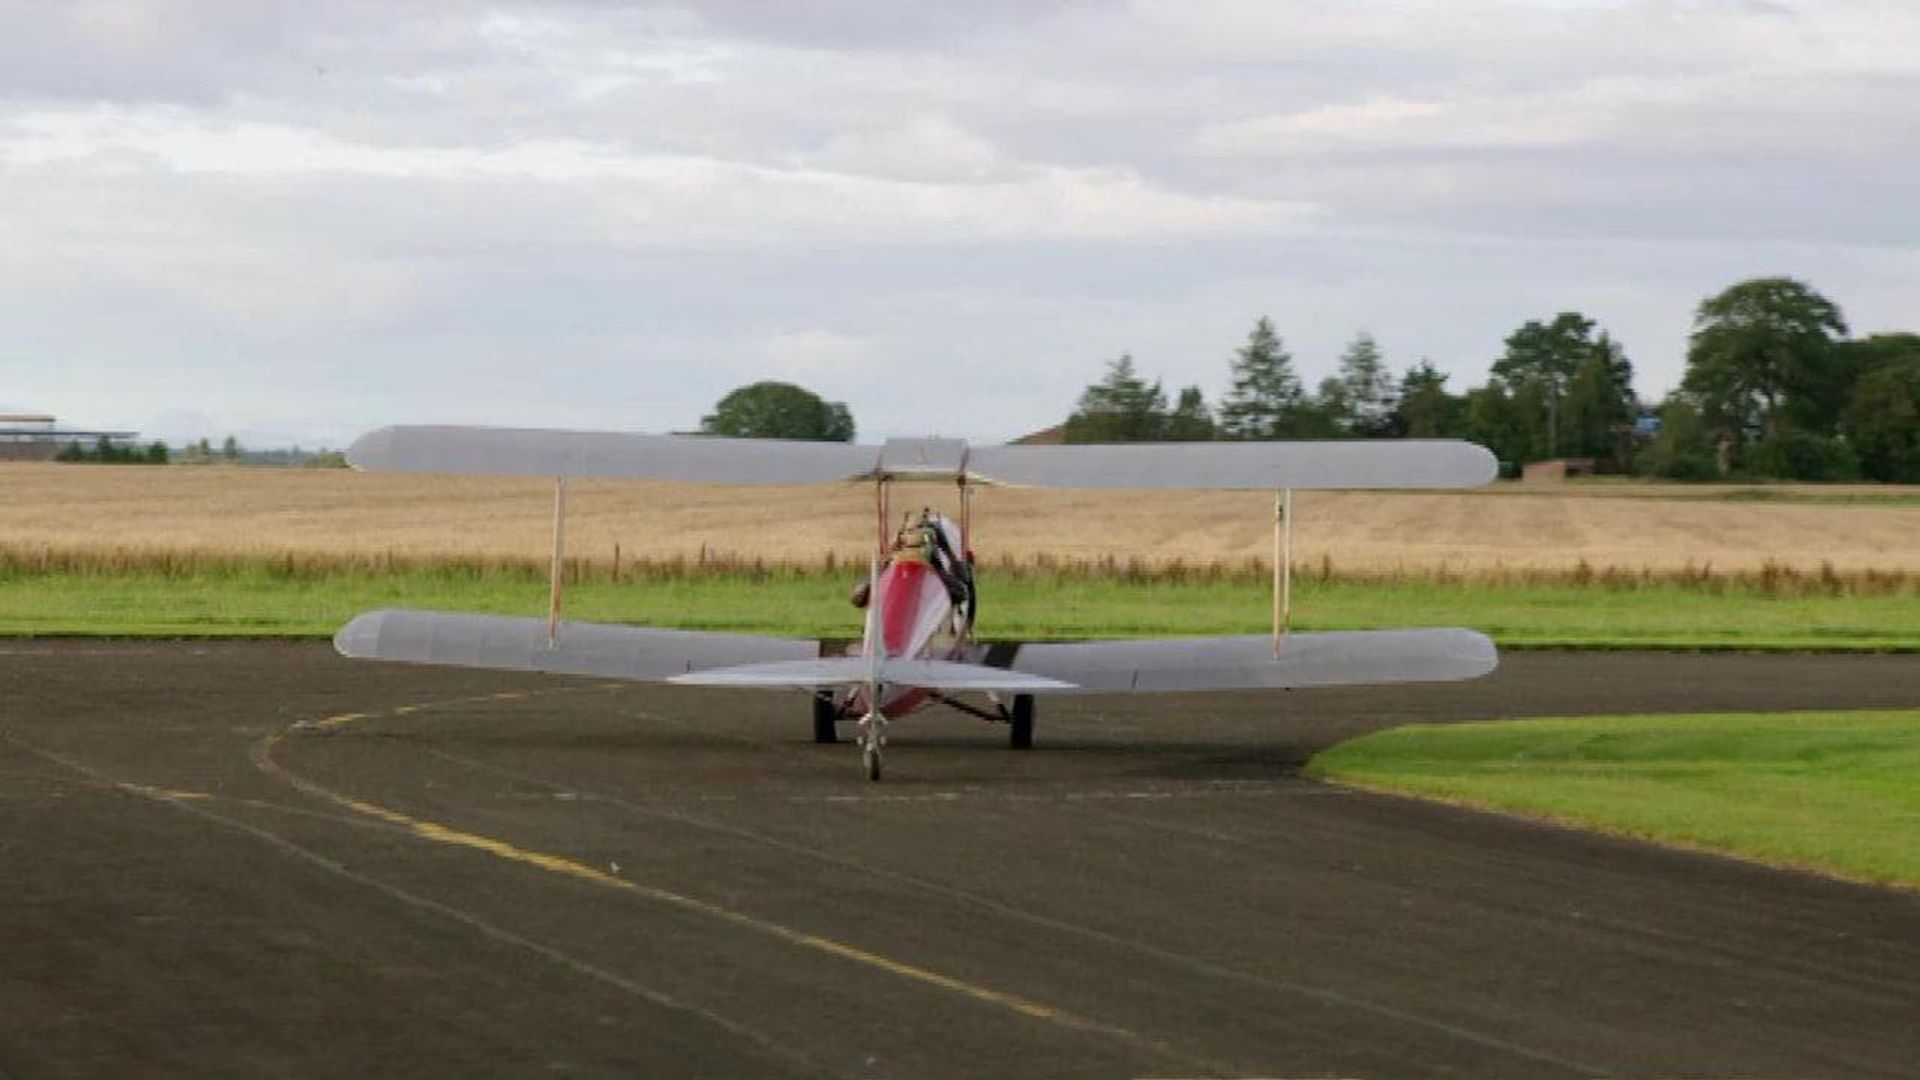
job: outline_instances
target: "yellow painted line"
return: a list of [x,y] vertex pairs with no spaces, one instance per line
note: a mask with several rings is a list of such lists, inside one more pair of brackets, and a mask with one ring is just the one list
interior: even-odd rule
[[878,954],[849,944],[795,929],[676,892],[635,882],[564,856],[525,849],[499,839],[460,830],[323,790],[322,795],[353,811],[401,827],[422,839],[477,850],[501,859],[626,892],[773,936],[781,940],[934,986],[1034,1018],[1084,1030],[1115,1033],[1119,1030],[1078,1017],[1059,1009]]
[[333,730],[360,720],[369,718],[369,714],[354,712],[348,712],[314,720],[302,721],[294,726],[300,730]]
[[159,799],[174,800],[204,800],[213,798],[209,793],[165,788],[126,782],[116,784],[120,789],[133,793]]
[[[420,839],[479,851],[497,858],[626,893],[767,935],[798,947],[829,955],[1070,1030],[1103,1036],[1161,1056],[1206,1066],[1210,1071],[1236,1072],[1177,1050],[1161,1041],[1061,1009],[870,951],[842,941],[803,931],[663,888],[642,884],[564,856],[521,848],[503,840],[461,830],[350,797],[288,772],[271,758],[284,733],[274,731],[257,743],[253,757],[258,767],[277,774],[298,789],[362,815],[404,829]],[[397,712],[397,707],[384,714],[347,713],[292,728],[331,729]],[[515,692],[463,700],[514,699],[534,696]],[[408,706],[416,711],[428,705]]]

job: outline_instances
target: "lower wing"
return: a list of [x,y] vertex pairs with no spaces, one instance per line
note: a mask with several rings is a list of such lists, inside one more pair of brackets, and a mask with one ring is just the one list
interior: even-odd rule
[[546,619],[394,609],[359,614],[335,635],[335,650],[347,657],[465,667],[598,676],[638,680],[662,680],[704,669],[819,658],[821,645],[818,641],[737,634],[686,631],[582,622],[565,622],[551,642]]
[[1497,667],[1497,651],[1488,637],[1462,628],[1292,633],[1276,659],[1268,635],[981,646],[969,663],[893,658],[870,663],[862,657],[822,657],[820,641],[581,622],[564,622],[551,642],[546,619],[388,609],[357,615],[333,639],[339,653],[354,658],[736,687],[813,687],[876,682],[935,689],[1004,692],[1161,692],[1308,687],[1471,679]]
[[1272,638],[1266,635],[1065,643],[1035,643],[982,649],[983,662],[1074,684],[1082,692],[1168,692],[1241,689],[1270,689],[1472,679],[1495,670],[1499,656],[1490,638],[1461,628],[1290,633],[1276,658]]

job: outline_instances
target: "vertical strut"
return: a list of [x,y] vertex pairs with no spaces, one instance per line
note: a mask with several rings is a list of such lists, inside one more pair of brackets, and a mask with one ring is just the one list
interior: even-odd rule
[[971,489],[968,485],[963,472],[958,481],[960,500],[960,516],[961,550],[958,554],[963,559],[967,558],[971,550]]
[[564,477],[556,477],[555,482],[553,545],[550,575],[550,596],[548,638],[548,649],[555,649],[561,611],[564,562],[564,531],[566,486]]
[[1275,659],[1279,658],[1285,637],[1290,630],[1291,600],[1291,488],[1276,491],[1274,540],[1273,593],[1273,647]]
[[890,480],[883,475],[876,480],[876,499],[877,545],[876,550],[880,558],[885,558],[889,551],[891,538],[889,528],[890,504]]

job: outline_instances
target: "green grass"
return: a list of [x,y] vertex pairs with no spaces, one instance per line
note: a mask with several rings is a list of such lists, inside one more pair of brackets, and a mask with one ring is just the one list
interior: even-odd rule
[[[1780,594],[1722,584],[1699,588],[1667,583],[1621,588],[1574,584],[1481,584],[1425,580],[1365,582],[1307,578],[1296,583],[1296,627],[1307,630],[1455,624],[1482,629],[1506,647],[1920,651],[1920,596],[1909,590],[1868,595]],[[402,568],[383,573],[278,573],[268,566],[182,572],[0,572],[0,635],[211,636],[326,636],[360,610],[399,606],[535,615],[546,611],[546,584],[539,574],[500,569]],[[1074,574],[984,572],[981,637],[1049,639],[1264,632],[1270,625],[1270,597],[1261,583],[1243,578],[1142,581]],[[690,628],[832,637],[857,637],[861,620],[845,599],[856,574],[781,572],[755,574],[686,572],[615,581],[601,577],[568,586],[567,617]]]
[[1621,834],[1733,853],[1771,863],[1813,868],[1855,879],[1920,886],[1920,710],[1577,718],[1412,726],[1377,733],[1329,749],[1312,760],[1309,772],[1338,781],[1546,818]]

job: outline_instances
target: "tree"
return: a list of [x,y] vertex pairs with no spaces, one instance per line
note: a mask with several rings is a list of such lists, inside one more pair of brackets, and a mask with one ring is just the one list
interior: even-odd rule
[[1344,433],[1351,410],[1346,385],[1337,375],[1329,375],[1321,380],[1315,393],[1302,399],[1302,407],[1318,414],[1316,419],[1324,419],[1331,433]]
[[1221,434],[1230,439],[1272,439],[1288,436],[1297,423],[1303,400],[1302,387],[1270,319],[1261,316],[1230,364],[1231,386],[1218,411]]
[[229,462],[237,462],[240,457],[240,448],[235,437],[230,434],[224,439],[220,453],[222,460]]
[[1181,390],[1173,410],[1167,417],[1164,432],[1164,438],[1171,441],[1199,441],[1212,440],[1218,436],[1211,409],[1206,405],[1201,389],[1197,386],[1189,386]]
[[1498,378],[1491,378],[1485,386],[1469,390],[1464,401],[1464,430],[1466,437],[1487,447],[1502,464],[1502,473],[1512,476],[1527,458],[1532,441],[1521,407],[1504,382]]
[[1806,285],[1787,277],[1749,279],[1703,301],[1697,309],[1682,386],[1696,396],[1708,420],[1738,446],[1759,437],[1778,438],[1790,427],[1821,434],[1834,431],[1852,382],[1848,356],[1836,347],[1848,331],[1839,308]]
[[1409,369],[1401,379],[1391,423],[1392,433],[1415,438],[1433,438],[1454,436],[1459,433],[1464,402],[1444,389],[1448,376],[1435,368],[1429,360],[1423,358],[1420,363]]
[[1338,393],[1330,398],[1327,384],[1323,383],[1321,404],[1342,433],[1358,436],[1375,437],[1390,434],[1395,397],[1394,383],[1386,368],[1378,345],[1369,334],[1362,332],[1356,336],[1340,357],[1335,384]]
[[1875,369],[1920,356],[1920,334],[1908,332],[1878,333],[1841,343],[1840,350],[1849,354],[1846,365],[1863,376]]
[[[1506,338],[1504,354],[1492,364],[1492,374],[1507,383],[1529,437],[1527,458],[1555,458],[1571,451],[1588,457],[1609,454],[1611,437],[1605,434],[1606,416],[1631,411],[1631,367],[1620,348],[1604,331],[1595,339],[1596,323],[1578,312],[1560,312],[1550,321],[1530,320]],[[1584,446],[1567,437],[1567,396],[1584,362],[1590,365],[1584,388],[1589,398],[1582,403],[1582,418],[1602,431],[1597,437],[1589,430]]]
[[716,404],[714,412],[701,420],[701,431],[706,434],[736,437],[851,442],[856,434],[853,418],[844,403],[825,401],[811,391],[789,383],[773,381],[761,381],[731,391]]
[[164,442],[156,440],[148,445],[145,452],[146,462],[153,464],[166,464],[169,459],[168,447]]
[[1826,436],[1790,427],[1749,447],[1743,458],[1745,470],[1755,475],[1817,482],[1855,480],[1859,478],[1860,468],[1856,454],[1844,439],[1834,436]]
[[1347,433],[1342,420],[1347,411],[1345,387],[1336,376],[1322,378],[1316,393],[1303,394],[1296,405],[1283,416],[1276,437],[1292,439],[1336,439]]
[[1842,433],[1855,452],[1863,474],[1875,480],[1905,483],[1920,483],[1920,334],[1883,334],[1849,343],[1863,371],[1855,386],[1841,424]]
[[1125,354],[1109,363],[1106,377],[1083,390],[1075,412],[1066,420],[1062,439],[1069,443],[1114,443],[1158,440],[1164,438],[1169,419],[1166,397],[1158,380],[1149,386],[1137,373],[1131,356]]
[[1572,455],[1612,461],[1619,472],[1630,470],[1630,444],[1621,436],[1637,416],[1637,404],[1631,387],[1632,367],[1620,346],[1603,331],[1587,353],[1579,359],[1565,388],[1560,427],[1562,446]]
[[1720,475],[1713,432],[1696,403],[1685,393],[1674,393],[1664,402],[1659,411],[1660,429],[1638,464],[1642,473],[1678,480],[1708,480]]

